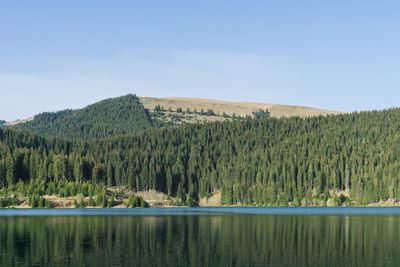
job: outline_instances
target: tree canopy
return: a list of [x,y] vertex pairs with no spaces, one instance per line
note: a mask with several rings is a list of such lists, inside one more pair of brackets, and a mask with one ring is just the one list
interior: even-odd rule
[[[86,141],[45,138],[25,132],[0,128],[0,187],[36,179],[47,182],[66,181],[87,182],[106,185],[125,185],[136,191],[154,189],[176,197],[183,203],[196,203],[200,197],[204,197],[221,190],[223,204],[266,205],[310,204],[317,200],[323,202],[364,204],[387,199],[400,199],[400,149],[400,109],[387,110],[302,119],[297,117],[291,118],[231,121],[188,125],[165,128],[153,128],[134,134]],[[338,191],[347,192],[346,196],[332,194]]]
[[137,132],[151,127],[151,119],[136,95],[128,95],[116,98],[107,99],[78,110],[66,110],[55,112],[46,112],[36,115],[33,120],[13,126],[14,128],[26,130],[45,137],[76,138],[86,139],[91,138],[99,138]]

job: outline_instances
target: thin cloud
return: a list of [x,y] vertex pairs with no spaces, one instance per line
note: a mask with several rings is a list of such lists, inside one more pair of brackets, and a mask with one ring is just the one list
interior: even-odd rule
[[0,108],[0,119],[12,120],[25,118],[44,111],[53,111],[68,108],[79,108],[105,98],[131,93],[135,93],[140,96],[178,96],[211,98],[227,100],[255,101],[273,103],[285,103],[281,101],[288,92],[288,87],[300,77],[296,67],[288,58],[283,56],[269,57],[255,54],[235,53],[228,53],[217,51],[187,50],[180,50],[169,53],[153,51],[152,55],[136,53],[122,56],[108,61],[97,61],[82,59],[74,59],[70,61],[64,61],[59,71],[55,70],[45,76],[35,73],[0,73],[0,89],[4,103]]

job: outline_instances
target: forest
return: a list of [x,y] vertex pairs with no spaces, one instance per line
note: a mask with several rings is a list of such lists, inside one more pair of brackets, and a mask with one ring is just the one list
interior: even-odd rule
[[76,110],[64,110],[56,112],[46,112],[38,114],[30,121],[14,125],[12,128],[26,130],[41,136],[51,137],[87,139],[127,134],[132,133],[146,129],[152,126],[151,118],[140,102],[137,96],[132,94],[120,97],[107,99],[88,106],[82,109]]
[[221,192],[221,204],[254,206],[361,205],[382,201],[400,199],[400,149],[400,109],[303,118],[295,117],[278,119],[274,118],[247,120],[239,120],[169,127],[153,128],[133,134],[90,140],[67,140],[56,138],[44,138],[27,132],[0,128],[0,188],[8,188],[17,185],[65,183],[117,186],[125,186],[135,191],[157,190],[177,199],[178,205],[196,205],[200,199]]
[[[196,109],[191,110],[188,108],[184,111],[180,106],[174,110],[158,105],[152,110],[146,109],[136,95],[131,94],[123,96],[107,99],[77,110],[68,109],[56,112],[44,112],[34,116],[32,120],[29,120],[4,126],[13,129],[18,129],[25,130],[44,137],[55,137],[69,139],[79,139],[84,140],[116,136],[120,135],[136,133],[150,128],[154,128],[174,126],[191,123],[203,123],[214,119],[227,120],[238,120],[267,118],[271,114],[266,110],[258,110],[245,117],[235,115],[217,114],[211,109],[197,111]],[[0,126],[7,122],[0,120]]]

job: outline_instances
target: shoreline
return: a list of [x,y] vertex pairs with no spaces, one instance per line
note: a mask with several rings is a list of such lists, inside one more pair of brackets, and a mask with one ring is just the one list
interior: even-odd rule
[[[43,195],[39,197],[48,202],[49,206],[36,206],[32,208],[29,201],[29,197],[25,196],[18,196],[16,197],[14,193],[8,196],[9,199],[13,198],[15,202],[11,203],[4,207],[0,206],[0,209],[35,209],[39,208],[56,209],[72,209],[81,208],[94,209],[105,208],[116,209],[141,208],[137,206],[131,207],[130,204],[131,196],[134,195],[144,200],[147,207],[160,208],[186,208],[190,206],[178,204],[187,204],[177,201],[175,198],[154,190],[135,192],[116,187],[106,188],[107,201],[105,206],[101,206],[97,200],[97,196],[85,196],[80,195],[64,197],[56,195]],[[318,208],[329,207],[379,207],[400,207],[400,201],[393,199],[383,200],[362,205],[350,200],[341,203],[329,200],[325,202],[317,200],[312,202],[302,201],[297,206],[290,202],[286,205],[244,205],[240,204],[230,205],[221,205],[221,191],[216,191],[208,197],[200,198],[196,206],[192,207],[209,208],[216,208],[220,207],[231,208],[251,208],[255,207],[262,208],[283,208],[288,207],[292,208],[296,207],[303,208],[320,207]],[[335,196],[343,194],[346,192],[336,192],[332,191],[331,194]],[[89,205],[91,197],[95,202],[96,206]],[[107,203],[113,198],[113,204],[108,207]],[[83,201],[83,207],[79,204]]]
[[111,207],[89,206],[82,207],[66,206],[58,206],[49,208],[41,207],[37,207],[33,208],[27,205],[20,205],[8,207],[4,207],[0,208],[0,210],[15,209],[45,209],[49,210],[54,209],[110,209],[146,209],[157,208],[161,209],[174,208],[301,208],[360,208],[400,208],[400,203],[397,203],[397,205],[376,205],[376,203],[365,205],[343,206],[314,206],[316,205],[310,206],[253,206],[231,205],[207,206],[191,206],[193,207],[185,206],[150,206],[145,208],[137,207],[133,207],[133,208],[122,205],[115,206]]

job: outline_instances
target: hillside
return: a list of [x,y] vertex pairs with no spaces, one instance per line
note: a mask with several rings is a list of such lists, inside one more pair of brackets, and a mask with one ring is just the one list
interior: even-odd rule
[[192,98],[170,97],[163,98],[147,97],[140,97],[140,100],[146,109],[153,110],[158,105],[163,106],[167,111],[170,107],[173,111],[180,107],[185,111],[188,107],[191,111],[195,110],[199,111],[202,109],[206,110],[210,109],[219,114],[225,113],[231,116],[235,113],[236,115],[244,117],[248,115],[252,117],[254,112],[260,109],[264,110],[268,109],[272,117],[280,118],[281,117],[288,117],[295,116],[306,117],[333,114],[341,114],[342,112],[320,109],[309,107],[274,104],[269,104],[250,102],[234,102],[215,100],[210,99]]
[[3,124],[7,126],[11,126],[27,122],[31,121],[35,118],[33,117],[29,117],[29,118],[21,120],[12,121],[8,122],[4,121],[4,123]]
[[12,124],[8,123],[8,126],[18,129],[26,130],[42,136],[66,138],[98,138],[125,134],[143,130],[151,127],[151,120],[147,112],[140,103],[138,98],[134,95],[128,95],[122,97],[107,99],[78,110],[66,110],[55,112],[47,112],[36,115],[33,119],[27,120]]
[[296,206],[325,205],[329,206],[352,205],[389,205],[398,204],[400,199],[400,152],[398,148],[400,144],[400,108],[391,110],[356,113],[322,117],[243,120],[198,124],[189,124],[178,127],[153,128],[133,134],[105,139],[84,141],[41,138],[32,134],[8,129],[0,129],[0,186],[9,188],[1,191],[8,196],[14,191],[40,195],[55,192],[66,197],[82,192],[84,196],[93,194],[88,184],[127,187],[135,192],[155,190],[173,197],[178,205],[194,205],[204,198],[211,197],[226,205],[265,205]]
[[307,117],[319,115],[338,114],[339,112],[317,109],[308,107],[276,105],[246,102],[230,102],[206,99],[184,98],[152,98],[146,97],[138,98],[134,94],[120,97],[107,99],[78,110],[64,110],[56,112],[44,112],[28,119],[5,123],[5,126],[29,131],[36,134],[47,137],[73,138],[86,139],[107,137],[137,132],[152,127],[173,126],[185,124],[247,119],[271,117],[289,117],[294,116]]

